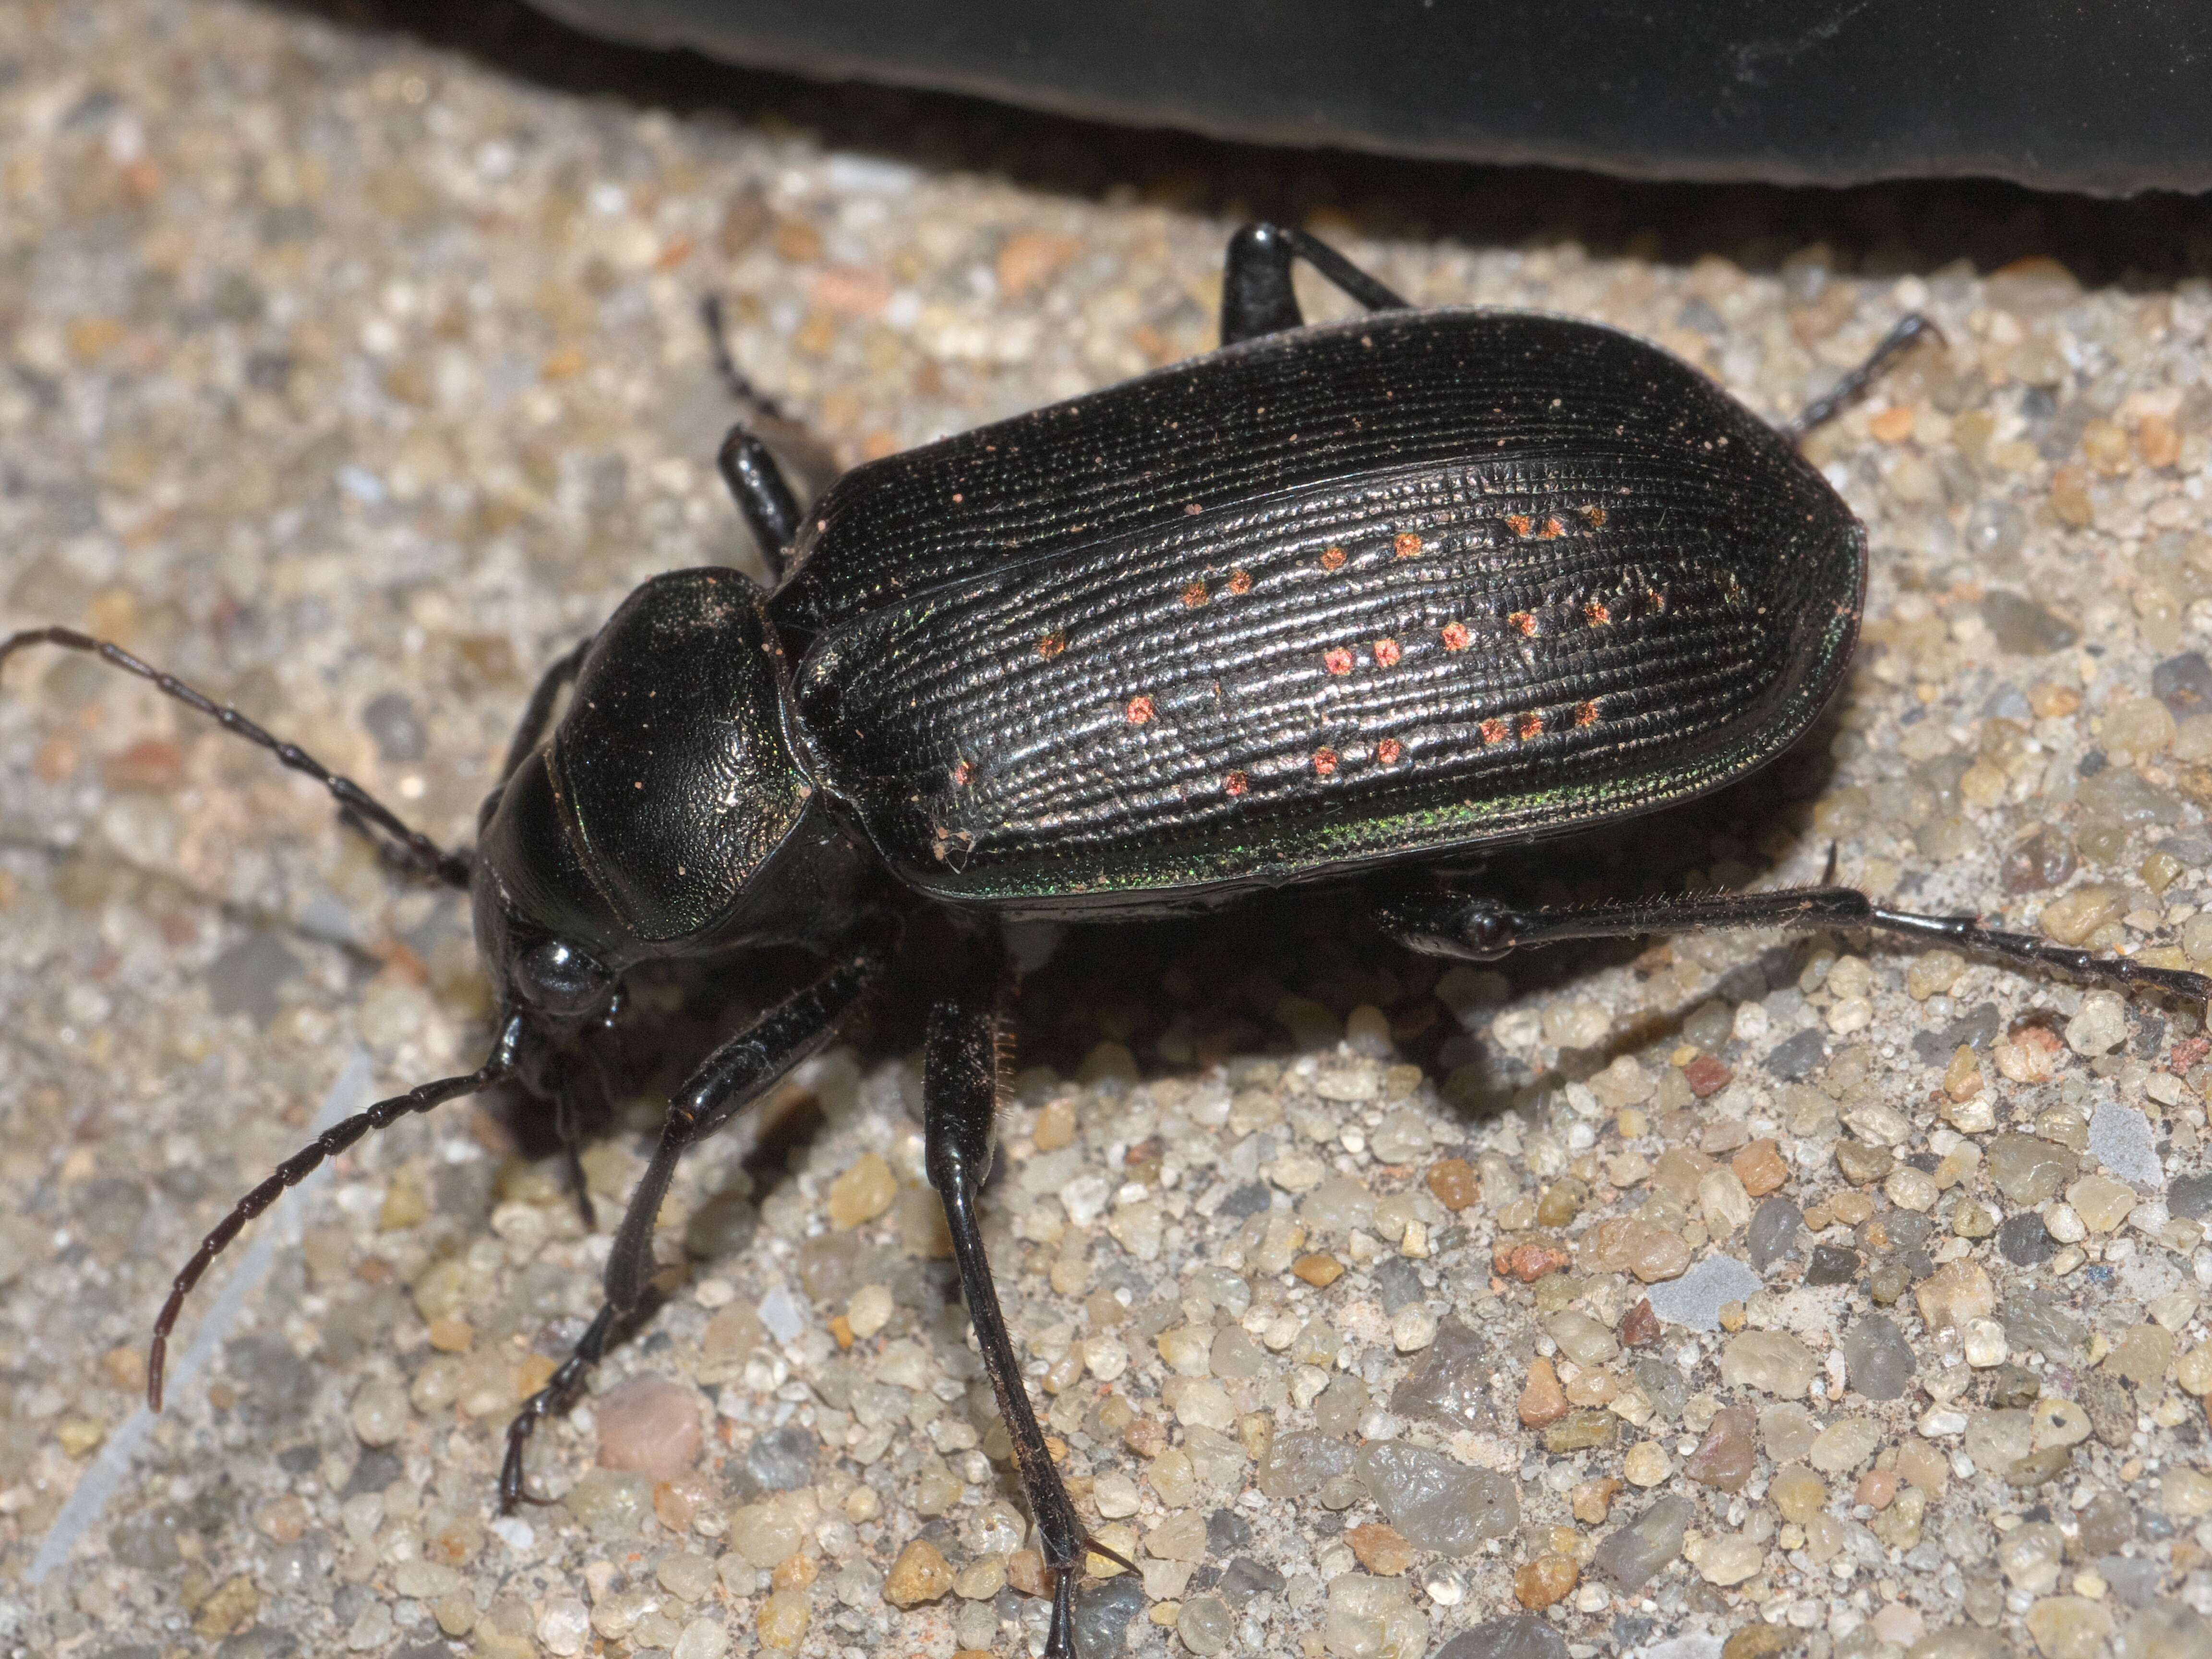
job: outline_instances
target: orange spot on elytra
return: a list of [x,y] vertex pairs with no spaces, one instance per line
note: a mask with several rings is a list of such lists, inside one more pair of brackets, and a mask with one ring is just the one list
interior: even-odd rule
[[1346,562],[1346,555],[1340,547],[1332,546],[1326,549],[1320,556],[1319,561],[1322,568],[1328,571],[1334,571],[1340,568]]
[[1395,764],[1402,755],[1402,744],[1396,738],[1386,737],[1379,740],[1375,751],[1376,762],[1384,765]]
[[1577,510],[1591,530],[1601,528],[1607,520],[1607,510],[1600,507],[1585,507]]
[[1151,720],[1154,717],[1155,708],[1153,701],[1149,696],[1139,695],[1130,699],[1127,704],[1125,713],[1127,722],[1132,726],[1140,726]]
[[1225,775],[1223,782],[1224,792],[1231,798],[1241,797],[1248,792],[1249,781],[1246,774],[1240,770],[1233,770]]
[[1036,650],[1041,659],[1049,661],[1060,655],[1066,649],[1066,639],[1065,630],[1054,629],[1041,636],[1037,642]]
[[1541,734],[1544,730],[1543,716],[1536,712],[1519,716],[1518,735],[1524,741]]
[[1547,518],[1538,533],[1539,538],[1545,539],[1557,538],[1565,533],[1565,527],[1558,517]]
[[1315,750],[1312,759],[1313,769],[1317,776],[1324,777],[1332,776],[1338,768],[1340,757],[1334,750],[1326,748]]
[[1249,592],[1253,586],[1251,575],[1243,568],[1232,569],[1227,586],[1229,592],[1240,596]]
[[1533,636],[1536,631],[1536,621],[1532,613],[1526,611],[1517,611],[1510,614],[1507,619],[1509,625],[1524,636]]
[[1592,600],[1583,606],[1583,616],[1589,626],[1596,627],[1605,625],[1612,620],[1608,608],[1601,601]]
[[1510,727],[1504,720],[1494,718],[1483,720],[1479,729],[1485,743],[1489,745],[1506,742],[1511,734]]
[[1323,659],[1326,670],[1332,676],[1346,676],[1352,672],[1354,662],[1353,655],[1350,650],[1340,647],[1325,651]]
[[1203,580],[1192,580],[1182,590],[1181,601],[1186,609],[1196,609],[1204,606],[1208,602],[1209,593]]
[[1372,648],[1373,658],[1378,665],[1386,668],[1395,666],[1399,663],[1401,654],[1401,647],[1395,639],[1385,638],[1376,641]]
[[1573,717],[1575,725],[1577,728],[1587,727],[1595,723],[1599,718],[1599,712],[1595,702],[1583,702],[1577,706]]
[[1443,642],[1447,651],[1455,652],[1465,649],[1472,641],[1469,630],[1462,623],[1453,622],[1445,624],[1441,632]]
[[1401,558],[1407,558],[1418,556],[1423,549],[1423,541],[1420,536],[1413,532],[1401,532],[1394,537],[1393,546],[1395,556]]
[[1529,534],[1532,528],[1532,520],[1528,515],[1514,514],[1505,516],[1504,522],[1512,534],[1517,537],[1525,537]]

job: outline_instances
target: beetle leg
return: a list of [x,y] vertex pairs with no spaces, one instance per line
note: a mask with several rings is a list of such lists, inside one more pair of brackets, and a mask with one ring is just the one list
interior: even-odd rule
[[1942,344],[1945,337],[1935,324],[1923,315],[1915,313],[1901,317],[1862,364],[1850,372],[1826,393],[1813,401],[1796,419],[1778,429],[1793,443],[1799,442],[1812,430],[1834,417],[1859,398],[1893,358],[1924,337]]
[[655,1152],[634,1192],[611,1249],[605,1277],[605,1302],[569,1356],[543,1388],[524,1403],[509,1425],[499,1486],[501,1513],[530,1498],[525,1489],[525,1449],[539,1420],[572,1406],[615,1333],[647,1310],[653,1269],[652,1243],[656,1219],[681,1157],[690,1146],[717,1128],[822,1046],[882,966],[882,955],[872,947],[857,952],[721,1045],[699,1066],[672,1098]]
[[1054,1604],[1045,1652],[1048,1659],[1073,1659],[1073,1590],[1086,1548],[1129,1564],[1090,1539],[1051,1460],[1012,1349],[983,1244],[974,1201],[991,1163],[1000,1066],[997,1018],[992,1011],[941,1002],[931,1012],[925,1051],[925,1156],[929,1179],[944,1205],[963,1295],[984,1364],[994,1389],[1054,1584]]
[[1814,931],[1864,929],[1940,941],[2023,966],[2051,969],[2132,989],[2158,990],[2202,1005],[2212,1000],[2212,976],[2141,963],[2124,957],[2106,957],[2021,934],[1986,928],[1974,916],[1933,916],[1888,909],[1849,887],[1825,886],[1757,892],[1682,895],[1585,908],[1518,908],[1490,897],[1445,893],[1407,894],[1385,900],[1378,909],[1382,926],[1401,943],[1420,953],[1481,961],[1495,960],[1518,948],[1567,940],[1765,927]]
[[782,578],[785,553],[799,533],[802,514],[795,496],[774,456],[762,441],[741,423],[732,426],[718,453],[717,465],[750,530],[774,580]]
[[550,726],[560,690],[574,681],[594,639],[587,637],[562,655],[545,672],[532,693],[506,754],[500,774],[501,784],[507,782],[537,747]]
[[1261,222],[1243,227],[1231,237],[1225,258],[1221,314],[1221,343],[1224,346],[1304,325],[1292,284],[1293,260],[1302,258],[1335,286],[1370,310],[1409,309],[1408,302],[1322,241],[1296,229]]

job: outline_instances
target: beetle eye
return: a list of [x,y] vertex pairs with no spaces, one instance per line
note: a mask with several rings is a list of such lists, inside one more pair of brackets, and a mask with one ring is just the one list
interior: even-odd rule
[[569,1016],[586,1013],[606,997],[613,984],[612,977],[586,953],[558,940],[545,940],[522,954],[514,965],[518,990],[532,1006],[548,1013]]

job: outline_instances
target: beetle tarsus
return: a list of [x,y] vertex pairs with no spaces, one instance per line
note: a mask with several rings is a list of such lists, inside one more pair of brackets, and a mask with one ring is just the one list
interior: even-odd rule
[[1864,361],[1844,377],[1829,392],[1809,404],[1798,417],[1778,429],[1792,443],[1800,442],[1808,433],[1838,416],[1861,396],[1895,356],[1925,338],[1942,345],[1945,337],[1930,319],[1914,312],[1901,317]]

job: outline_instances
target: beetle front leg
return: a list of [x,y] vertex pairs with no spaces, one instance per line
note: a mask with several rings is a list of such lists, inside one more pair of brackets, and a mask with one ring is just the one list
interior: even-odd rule
[[1672,896],[1591,908],[1515,908],[1492,897],[1443,892],[1401,894],[1382,901],[1376,914],[1384,930],[1416,952],[1480,961],[1497,960],[1517,948],[1568,940],[1758,928],[1808,931],[1868,930],[1950,945],[2030,968],[2055,969],[2126,988],[2156,990],[2204,1006],[2212,998],[2212,976],[2141,963],[2124,957],[2105,957],[2025,935],[1984,927],[1974,916],[1936,916],[1888,909],[1854,888],[1823,886],[1767,891]]
[[925,1133],[927,1176],[944,1204],[963,1291],[981,1353],[1012,1445],[1015,1460],[1054,1583],[1054,1603],[1045,1659],[1074,1659],[1073,1594],[1086,1547],[1134,1568],[1089,1538],[1050,1457],[1013,1352],[984,1248],[974,1201],[991,1163],[999,1080],[998,1020],[993,1012],[942,1003],[932,1009],[925,1051]]
[[1301,258],[1332,283],[1371,311],[1408,309],[1408,302],[1323,242],[1296,229],[1262,222],[1243,227],[1232,236],[1225,257],[1221,315],[1221,343],[1225,346],[1304,325],[1292,283],[1293,262]]
[[572,1407],[615,1333],[647,1310],[653,1273],[652,1242],[656,1219],[681,1157],[690,1146],[714,1131],[822,1046],[881,968],[883,956],[872,948],[854,953],[805,989],[773,1008],[708,1056],[672,1099],[655,1152],[634,1192],[611,1250],[605,1278],[605,1302],[569,1356],[542,1389],[523,1404],[509,1427],[499,1486],[501,1513],[530,1498],[525,1489],[525,1451],[539,1420]]

